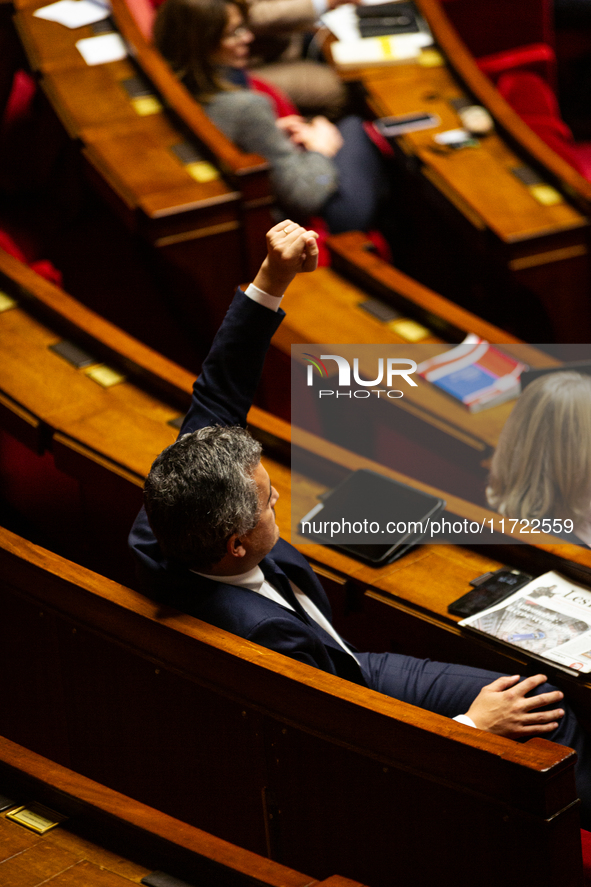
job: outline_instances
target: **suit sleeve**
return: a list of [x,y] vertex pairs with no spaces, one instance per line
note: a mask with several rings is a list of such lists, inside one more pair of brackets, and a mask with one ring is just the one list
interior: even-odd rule
[[217,93],[204,107],[211,120],[243,151],[262,155],[269,162],[273,189],[280,204],[286,211],[302,218],[318,213],[327,201],[338,189],[338,170],[333,160],[317,152],[302,150],[293,145],[287,136],[277,128],[274,114],[267,96],[248,90],[237,90]]
[[181,435],[209,425],[246,425],[246,419],[259,383],[271,338],[285,315],[281,309],[275,312],[255,302],[238,290],[211,347],[200,374],[193,387],[192,403],[181,428]]
[[[214,340],[199,377],[194,384],[192,402],[181,429],[180,435],[194,431],[209,425],[244,425],[262,372],[265,358],[272,336],[286,314],[280,309],[275,312],[257,303],[238,290]],[[130,532],[129,544],[137,563],[141,588],[148,594],[156,594],[160,581],[166,582],[169,567],[163,558],[148,522],[143,506]]]
[[313,633],[307,630],[305,625],[298,620],[287,617],[280,617],[274,616],[263,620],[254,627],[248,634],[246,639],[308,665],[332,674],[337,674],[335,667],[322,641]]

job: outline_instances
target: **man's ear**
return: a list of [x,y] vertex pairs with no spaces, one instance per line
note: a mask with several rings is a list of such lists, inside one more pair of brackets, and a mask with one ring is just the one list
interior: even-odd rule
[[241,558],[245,556],[247,552],[243,544],[243,538],[237,534],[233,534],[227,541],[227,554],[234,558]]

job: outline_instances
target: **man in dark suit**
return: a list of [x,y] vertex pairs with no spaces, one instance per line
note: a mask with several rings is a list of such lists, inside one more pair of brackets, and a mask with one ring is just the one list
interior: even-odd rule
[[317,259],[316,235],[291,222],[282,222],[267,234],[268,254],[253,284],[237,292],[195,384],[192,403],[177,440],[156,459],[145,485],[145,504],[133,527],[129,541],[139,566],[142,588],[149,596],[235,634],[327,672],[476,727],[513,738],[542,735],[578,750],[581,773],[579,792],[587,796],[591,760],[586,737],[560,691],[546,684],[542,674],[527,679],[389,653],[359,653],[338,636],[331,624],[330,606],[320,583],[302,555],[280,537],[273,510],[278,496],[260,459],[261,447],[244,428],[260,376],[270,340],[285,314],[278,304],[295,273],[315,270]]

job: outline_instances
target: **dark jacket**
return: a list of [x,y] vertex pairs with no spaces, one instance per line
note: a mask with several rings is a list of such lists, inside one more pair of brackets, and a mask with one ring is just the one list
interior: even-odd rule
[[[129,542],[138,565],[141,588],[149,597],[251,641],[338,676],[366,685],[360,668],[338,643],[302,610],[294,595],[290,600],[294,611],[247,589],[204,578],[163,556],[142,508],[130,533]],[[258,384],[271,338],[284,316],[284,311],[274,312],[254,302],[238,290],[204,363],[202,371],[194,386],[192,403],[181,429],[181,435],[209,425],[244,425]],[[290,544],[280,539],[261,564],[264,573],[273,584],[272,574],[278,567],[306,594],[330,621],[331,615],[330,605],[321,585],[303,556]]]

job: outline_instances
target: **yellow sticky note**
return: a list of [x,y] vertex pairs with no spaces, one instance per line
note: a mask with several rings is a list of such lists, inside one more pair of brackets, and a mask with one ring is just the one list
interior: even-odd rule
[[220,175],[217,169],[213,165],[206,161],[198,161],[187,164],[185,167],[188,172],[197,182],[204,183],[218,179]]
[[154,96],[141,96],[130,100],[136,112],[140,116],[148,116],[153,114],[160,113],[163,109],[161,102]]
[[425,67],[440,67],[446,64],[445,59],[441,53],[437,49],[431,48],[427,48],[422,50],[418,58],[418,64]]
[[0,291],[0,313],[14,307],[17,305],[17,301],[2,291]]
[[533,197],[541,204],[545,206],[550,206],[563,203],[564,199],[560,193],[552,186],[545,184],[537,184],[529,186],[529,190]]
[[97,365],[99,366],[90,367],[85,374],[103,387],[107,388],[125,381],[125,376],[121,374],[117,371],[105,365]]
[[387,326],[394,332],[403,338],[410,342],[417,342],[431,335],[430,331],[425,327],[413,320],[408,319],[392,320]]

